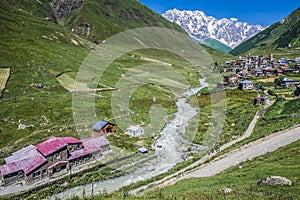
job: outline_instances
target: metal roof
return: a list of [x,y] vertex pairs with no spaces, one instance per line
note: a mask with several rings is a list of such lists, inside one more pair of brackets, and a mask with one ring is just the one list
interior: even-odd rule
[[108,123],[108,122],[102,120],[98,122],[93,126],[93,129],[99,131],[105,127]]
[[58,137],[60,138],[53,137],[35,146],[44,156],[47,156],[63,148],[69,144],[73,144],[82,143],[81,141],[73,137]]

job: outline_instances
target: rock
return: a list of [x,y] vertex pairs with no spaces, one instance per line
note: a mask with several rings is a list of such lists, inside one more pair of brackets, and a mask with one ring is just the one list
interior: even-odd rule
[[65,188],[70,184],[68,182],[64,182],[61,186]]
[[80,8],[81,8],[82,4],[83,4],[84,0],[54,0],[51,5],[54,10],[54,14],[56,18],[60,20],[64,20],[66,18],[71,14],[75,12]]
[[222,190],[223,193],[225,194],[229,194],[233,192],[234,191],[230,188],[224,187]]
[[44,86],[45,85],[38,83],[40,84],[36,84],[35,87],[38,88],[43,88]]
[[275,185],[290,186],[292,185],[292,181],[284,177],[278,176],[272,176],[265,178],[261,180],[258,183],[257,181],[257,185],[269,185],[273,186]]

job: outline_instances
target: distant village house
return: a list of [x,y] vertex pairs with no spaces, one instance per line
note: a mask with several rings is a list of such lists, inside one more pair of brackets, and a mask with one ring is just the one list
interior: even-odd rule
[[252,82],[247,80],[243,80],[245,81],[241,81],[239,84],[238,88],[241,90],[250,90],[254,89],[254,86]]

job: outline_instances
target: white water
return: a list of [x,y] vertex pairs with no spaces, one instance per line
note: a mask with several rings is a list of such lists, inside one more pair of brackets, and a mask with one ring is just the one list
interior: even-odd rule
[[[165,127],[161,132],[162,136],[156,141],[155,150],[155,158],[150,161],[146,163],[139,169],[133,172],[131,172],[123,176],[103,181],[90,184],[84,186],[85,193],[87,196],[92,194],[92,186],[93,188],[93,194],[97,194],[104,191],[109,192],[115,191],[123,187],[142,180],[148,179],[168,171],[176,164],[183,161],[182,157],[184,154],[184,152],[178,150],[183,142],[185,141],[180,135],[180,133],[185,133],[185,130],[190,120],[194,118],[197,114],[197,110],[189,104],[185,102],[189,97],[196,94],[200,90],[208,86],[204,79],[200,79],[200,87],[192,88],[183,93],[185,97],[178,100],[176,104],[177,104],[177,111],[175,114],[175,118],[169,123]],[[79,187],[74,187],[56,195],[58,198],[64,199],[69,198],[73,196],[77,196],[82,197],[83,190],[83,186],[77,186]],[[159,148],[160,144],[163,148]],[[50,198],[54,200],[54,197]]]

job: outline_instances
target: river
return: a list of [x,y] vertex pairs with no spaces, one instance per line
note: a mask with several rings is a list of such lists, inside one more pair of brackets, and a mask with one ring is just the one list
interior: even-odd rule
[[[186,141],[181,137],[181,133],[185,133],[185,130],[189,123],[197,114],[197,109],[191,106],[187,101],[188,98],[196,94],[200,90],[208,86],[204,79],[200,79],[200,87],[187,89],[187,91],[183,93],[184,97],[179,99],[176,103],[177,107],[177,111],[175,114],[175,118],[165,126],[161,133],[162,136],[158,138],[154,146],[155,150],[154,156],[155,158],[147,162],[137,170],[129,173],[123,176],[103,181],[97,182],[83,186],[79,186],[67,189],[63,192],[56,195],[57,198],[64,199],[69,198],[73,196],[77,196],[82,197],[83,191],[85,191],[86,196],[91,195],[92,193],[92,187],[93,189],[93,194],[97,194],[104,191],[108,192],[112,192],[130,184],[153,177],[166,172],[172,168],[176,164],[183,161],[184,152],[180,150],[181,145]],[[50,198],[55,200],[55,197]]]

